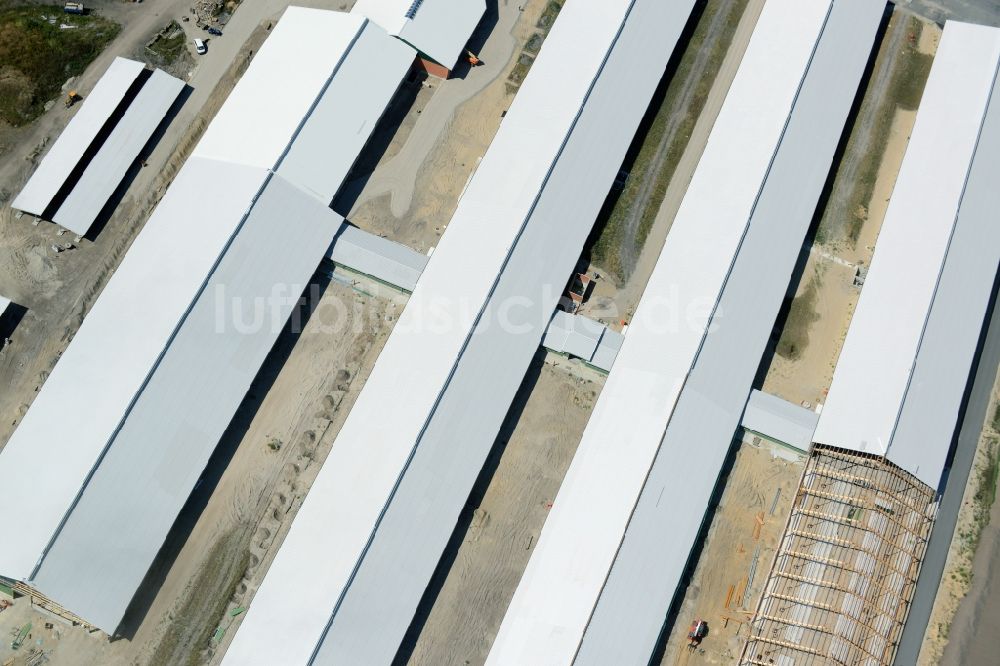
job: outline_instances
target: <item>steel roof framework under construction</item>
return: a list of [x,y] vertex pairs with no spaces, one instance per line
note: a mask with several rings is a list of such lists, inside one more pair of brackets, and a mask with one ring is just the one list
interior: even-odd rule
[[[823,410],[810,459],[741,658],[744,665],[856,663],[887,666],[893,663],[937,510],[937,488],[956,429],[1000,262],[1000,231],[994,220],[1000,197],[994,183],[1000,158],[1000,82],[996,78],[1000,56],[1000,29],[949,22],[945,27],[867,280],[833,380],[837,393],[833,411]],[[880,395],[855,422],[845,410],[863,396],[847,395],[849,390]],[[898,344],[881,364],[863,365],[869,357]],[[929,174],[951,186],[929,190],[920,184]],[[888,426],[891,440],[864,437]],[[906,366],[904,383],[897,372],[881,373],[881,369]],[[928,166],[928,155],[945,155]],[[847,447],[829,444],[841,436]],[[890,325],[879,318],[894,317]]]
[[935,493],[915,477],[878,456],[817,446],[810,455],[757,612],[750,625],[750,634],[739,663],[744,666],[769,666],[788,662],[804,666],[818,666],[832,663],[891,666],[934,519]]

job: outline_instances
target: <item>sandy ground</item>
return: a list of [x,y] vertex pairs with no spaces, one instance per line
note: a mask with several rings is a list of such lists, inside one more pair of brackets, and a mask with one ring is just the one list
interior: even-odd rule
[[1000,632],[1000,570],[1000,502],[995,502],[990,512],[989,522],[983,530],[977,549],[973,553],[961,536],[974,530],[974,496],[978,489],[979,472],[987,463],[987,448],[1000,440],[1000,433],[993,428],[992,418],[1000,400],[1000,374],[993,387],[993,395],[965,490],[957,524],[918,660],[918,666],[932,666],[936,664],[988,664],[994,662],[995,638]]
[[425,622],[416,640],[403,648],[412,647],[409,664],[433,666],[483,664],[495,636],[582,435],[602,382],[583,379],[573,374],[564,359],[529,369],[529,380],[522,388],[497,439],[501,443],[486,467],[497,466],[484,489],[481,481],[474,490],[458,528],[465,531],[460,544],[445,555],[454,558],[442,582],[440,574],[431,585],[438,590],[432,609],[417,616]]
[[[803,469],[804,455],[747,434],[739,448],[720,503],[716,510],[693,576],[686,590],[676,623],[669,637],[661,662],[662,666],[683,666],[698,664],[732,664],[738,659],[749,629],[748,621],[759,600],[768,577],[768,572],[786,523]],[[691,623],[700,619],[709,624],[709,634],[696,651],[687,649],[687,633]],[[740,592],[748,587],[748,573],[755,553],[759,553],[756,570],[745,596]],[[758,528],[757,519],[762,513],[764,523]]]
[[893,120],[890,138],[879,169],[867,220],[863,226],[856,247],[839,249],[836,254],[819,244],[812,246],[797,292],[801,294],[811,282],[816,285],[815,318],[809,330],[808,344],[803,348],[801,357],[793,361],[776,354],[764,383],[764,390],[794,403],[812,408],[825,402],[835,368],[860,292],[853,282],[858,267],[868,266],[874,247],[916,115],[915,111],[897,109]]
[[[895,105],[887,145],[882,155],[871,198],[865,211],[845,210],[853,188],[852,177],[871,140],[865,135],[851,145],[843,157],[827,208],[828,239],[815,239],[797,287],[797,295],[801,295],[810,287],[815,288],[814,318],[806,333],[808,343],[800,347],[801,356],[793,360],[774,354],[763,389],[791,402],[812,408],[825,402],[835,368],[860,292],[852,283],[859,268],[863,271],[870,263],[874,248],[916,117],[916,112]],[[883,101],[900,49],[905,48],[908,24],[898,12],[884,38],[884,45],[855,125],[855,132],[868,133],[876,114],[883,112]],[[929,24],[921,32],[918,50],[924,53],[934,53],[941,31]],[[863,222],[856,243],[847,242],[840,232],[848,226],[848,216],[863,215]]]
[[983,529],[972,565],[972,587],[959,606],[952,622],[947,645],[940,660],[944,664],[984,664],[996,663],[996,639],[1000,632],[1000,502],[994,502],[990,514],[989,524]]
[[485,64],[469,71],[464,77],[443,81],[428,79],[420,85],[435,87],[432,97],[419,93],[404,123],[406,138],[402,145],[390,146],[372,174],[363,174],[347,186],[349,221],[364,229],[391,238],[423,252],[435,246],[455,211],[459,197],[493,138],[513,97],[506,89],[505,81],[516,60],[514,56],[537,30],[535,25],[548,0],[499,0],[495,25],[478,52]]

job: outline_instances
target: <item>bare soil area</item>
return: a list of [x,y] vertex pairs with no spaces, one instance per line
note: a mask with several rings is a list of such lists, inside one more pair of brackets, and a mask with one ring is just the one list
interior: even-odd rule
[[917,663],[921,666],[956,663],[971,664],[988,663],[995,650],[995,637],[1000,626],[1000,606],[996,603],[999,581],[997,564],[1000,560],[1000,503],[996,502],[998,460],[1000,456],[1000,421],[997,417],[1000,406],[1000,375],[998,375],[963,497],[954,534]]
[[433,666],[483,664],[488,653],[556,495],[578,445],[603,381],[579,377],[567,363],[550,356],[551,362],[533,366],[508,415],[486,470],[496,469],[476,486],[459,525],[465,536],[444,559],[453,558],[443,575],[440,571],[430,586],[438,592],[432,608],[419,610],[416,625],[420,635],[410,637],[403,651],[410,652],[408,664]]
[[[770,566],[779,544],[804,467],[804,455],[748,434],[740,446],[719,505],[715,512],[696,569],[686,590],[672,634],[668,638],[661,664],[665,666],[683,666],[698,664],[733,664],[738,659],[749,630],[748,622],[762,594]],[[687,636],[690,625],[697,620],[703,620],[709,625],[709,634],[697,649],[689,650]]]
[[867,271],[917,114],[916,107],[929,71],[927,60],[936,49],[941,30],[897,10],[885,34],[875,66],[813,243],[764,384],[764,390],[794,403],[812,408],[825,402],[835,368],[860,292],[854,277]]
[[402,122],[402,131],[389,146],[373,172],[347,187],[361,190],[349,204],[349,221],[364,229],[388,237],[423,252],[436,245],[457,207],[459,198],[498,129],[504,112],[514,97],[504,83],[517,62],[516,56],[537,31],[536,25],[547,4],[547,0],[528,0],[521,3],[503,3],[495,17],[487,16],[486,23],[494,25],[478,52],[485,64],[464,74],[464,78],[456,78],[446,81],[430,78],[414,84],[426,88],[408,96],[414,101]]

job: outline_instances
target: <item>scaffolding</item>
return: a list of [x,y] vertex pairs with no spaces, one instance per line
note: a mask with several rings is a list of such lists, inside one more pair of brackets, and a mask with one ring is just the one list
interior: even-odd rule
[[845,666],[891,666],[907,614],[937,508],[936,491],[880,456],[815,445],[807,463],[780,546],[776,554],[740,660],[741,666],[816,666],[836,663]]
[[17,596],[21,596],[28,597],[31,606],[40,608],[54,615],[62,618],[74,625],[80,625],[88,631],[98,630],[98,628],[92,625],[55,602],[31,586],[16,580],[13,584],[13,590]]

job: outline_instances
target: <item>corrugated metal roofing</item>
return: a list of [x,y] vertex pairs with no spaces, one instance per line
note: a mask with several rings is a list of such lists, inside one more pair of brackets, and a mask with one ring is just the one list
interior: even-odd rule
[[851,106],[860,85],[886,5],[883,0],[835,0],[754,209],[750,224],[723,290],[713,322],[678,400],[579,649],[576,666],[607,664],[612,657],[623,663],[645,662],[653,654],[674,598],[680,591],[688,558],[693,549],[769,339],[803,243],[829,175]]
[[[767,3],[623,344],[490,653],[488,663],[645,663],[664,616],[649,609],[669,604],[750,389],[750,385],[823,183],[868,52],[844,60],[855,78],[844,99],[844,80],[829,81],[818,71],[812,88],[818,95],[828,86],[834,120],[826,132],[817,132],[815,109],[800,113],[795,99],[831,4],[784,1]],[[625,628],[614,645],[588,640],[594,627],[602,640],[609,625],[598,602],[636,504],[671,417],[679,409],[700,415],[702,429],[684,442],[685,453],[658,457],[676,472],[670,481],[677,487],[645,485],[642,496],[658,506],[657,492],[665,491],[674,499],[661,505],[671,518],[670,528],[648,533],[658,559],[652,568],[643,562],[629,582],[648,577],[649,589],[633,601],[635,608],[615,607],[636,626]],[[783,168],[805,179],[793,188],[783,179],[761,192],[787,124],[797,131]],[[764,222],[752,223],[764,195],[784,205]],[[733,360],[732,374],[711,372],[711,382],[700,381],[703,366],[714,370]],[[741,247],[771,240],[775,245],[745,257]],[[852,40],[843,34],[825,48],[829,56]],[[699,443],[691,465],[677,463],[678,456],[689,457],[692,440]],[[663,294],[678,293],[684,301],[664,303]],[[717,303],[719,307],[706,338],[707,320]],[[670,319],[677,312],[688,313],[683,322]],[[870,49],[876,20],[864,48]]]
[[139,92],[53,217],[54,222],[81,236],[85,235],[140,153],[164,118],[184,87],[184,82],[168,75],[163,71],[155,70]]
[[410,248],[351,226],[345,225],[338,235],[328,256],[333,262],[410,292],[414,290],[418,279],[426,266],[429,258]]
[[[110,634],[114,632],[227,426],[342,222],[340,216],[275,175],[264,188],[167,347],[59,533],[32,582],[36,588]],[[139,317],[151,306],[142,296],[143,283],[138,283],[128,312]],[[218,170],[214,178],[226,177],[226,170]],[[188,191],[187,197],[198,202],[196,193]],[[276,298],[275,287],[284,289]]]
[[[329,51],[332,35],[334,49],[343,54],[353,40],[336,40],[337,26],[364,24],[358,17],[328,18],[336,13],[291,8],[284,19],[291,27],[273,34],[240,83],[241,92],[226,101],[194,155],[185,164],[105,288],[9,442],[0,453],[0,472],[12,479],[5,489],[34,498],[32,521],[20,527],[17,541],[0,549],[0,575],[29,582],[41,565],[44,589],[59,602],[67,598],[109,629],[139,571],[148,567],[147,554],[155,541],[158,548],[176,514],[174,507],[191,476],[204,466],[195,456],[173,469],[157,470],[175,482],[147,504],[112,484],[83,488],[89,479],[114,478],[114,467],[97,466],[103,460],[125,460],[135,454],[131,445],[109,446],[137,422],[124,420],[131,409],[145,404],[142,393],[162,381],[155,372],[184,331],[179,328],[212,270],[223,255],[271,174],[271,170],[335,73],[333,65],[307,101],[298,89],[288,96],[248,90],[249,81],[288,90],[290,85],[316,83],[319,76],[311,59],[306,65],[307,75],[287,75],[296,63]],[[92,524],[96,516],[72,510],[77,500],[100,506],[115,494],[119,503],[134,502],[137,513],[163,511],[147,530],[138,528],[132,551],[107,549],[106,559],[94,558],[95,582],[104,582],[108,591],[102,599],[82,598],[93,588],[65,574],[71,567],[85,568],[76,558],[108,540],[108,532],[73,527]],[[327,218],[337,217],[307,192],[295,189],[305,198],[296,209],[321,210]],[[191,442],[207,448],[211,435],[205,421],[191,427],[205,430]],[[338,224],[317,248],[320,257],[327,251]],[[374,91],[386,104],[397,84]],[[347,173],[329,173],[332,192]],[[66,516],[66,542],[53,541]],[[360,150],[363,141],[345,141],[342,150]],[[113,574],[114,557],[133,557]],[[205,197],[205,182],[226,184]],[[266,116],[252,104],[267,96]],[[298,269],[311,272],[317,266],[308,258]],[[258,339],[247,351],[250,357],[262,348]],[[276,131],[257,132],[274,119]],[[203,156],[207,151],[228,159],[218,160]],[[41,562],[50,549],[57,560]],[[218,412],[217,419],[228,421],[231,413]],[[230,389],[243,380],[230,375]],[[290,115],[302,113],[293,129]],[[353,164],[356,154],[338,161]],[[160,411],[150,408],[150,423]],[[379,107],[365,100],[365,108]],[[231,399],[232,392],[217,397]]]
[[[387,664],[392,661],[438,564],[544,334],[548,322],[622,162],[688,16],[692,3],[663,3],[658,0],[635,1],[615,45],[491,295],[484,314],[455,366],[367,551],[341,603],[317,655],[316,664]],[[561,60],[558,49],[548,52],[553,61]]]
[[485,12],[486,0],[359,0],[352,9],[352,13],[364,15],[381,26],[390,33],[399,37],[435,61],[449,68],[454,66]]
[[[266,170],[192,157],[186,163],[121,262],[4,448],[0,452],[0,473],[5,479],[5,491],[13,496],[32,497],[32,519],[19,524],[18,538],[6,541],[0,552],[0,574],[22,580],[29,579],[63,520],[170,340],[266,179]],[[226,182],[212,197],[203,197],[204,182]]]
[[602,370],[609,372],[624,342],[624,334],[606,329],[599,345],[589,363],[593,366]]
[[819,416],[816,412],[794,404],[775,396],[755,389],[751,393],[742,417],[741,426],[745,429],[755,432],[768,438],[797,448],[803,451],[808,451],[812,443],[812,438]]
[[143,64],[117,56],[102,77],[80,105],[79,109],[48,152],[28,182],[13,202],[12,207],[38,216],[42,215],[100,132],[122,101],[144,68]]
[[[597,86],[595,80],[632,4],[626,0],[601,3],[567,4],[460,202],[458,210],[426,268],[248,611],[224,661],[235,664],[307,663],[312,656],[350,579],[357,580],[341,609],[350,620],[334,622],[317,660],[350,654],[349,663],[378,663],[395,652],[509,405],[540,342],[557,300],[661,72],[649,65],[650,49],[666,62],[663,24],[654,43],[636,39],[647,51],[625,49],[613,59],[616,75]],[[527,322],[520,335],[505,335],[500,327],[490,326],[485,335],[472,335],[480,314],[491,320],[509,294],[533,296],[547,284],[560,286],[512,314],[518,323]],[[679,33],[688,14],[671,4],[670,30]],[[414,504],[403,500],[423,489],[430,493]],[[491,393],[481,392],[483,377],[490,377]],[[643,2],[656,17],[665,8]],[[288,639],[279,644],[269,638],[276,631]],[[419,523],[419,539],[404,540]],[[393,419],[384,419],[386,404],[393,405]],[[354,569],[371,541],[362,569]],[[364,594],[372,582],[377,593]],[[617,121],[608,123],[609,107]]]
[[980,26],[950,23],[943,36],[924,93],[903,163],[886,214],[868,275],[835,371],[833,382],[815,436],[820,443],[882,455],[887,451],[906,392],[913,363],[953,229],[1000,58],[1000,38],[994,30]]
[[366,22],[363,17],[338,12],[289,6],[266,40],[193,152],[194,156],[225,160],[265,169],[274,169],[313,109],[341,62],[361,33]]
[[396,91],[411,67],[415,54],[412,48],[388,35],[375,23],[366,23],[350,46],[327,86],[280,163],[277,172],[328,205],[333,199]]
[[[996,245],[986,242],[992,232],[983,226],[992,193],[985,191],[982,178],[996,178],[994,135],[981,136],[988,108],[1000,60],[1000,30],[950,21],[945,27],[869,270],[815,435],[815,442],[886,456],[934,488],[940,479],[995,274]],[[907,419],[905,432],[898,430],[904,411]],[[908,409],[911,389],[919,392]]]

